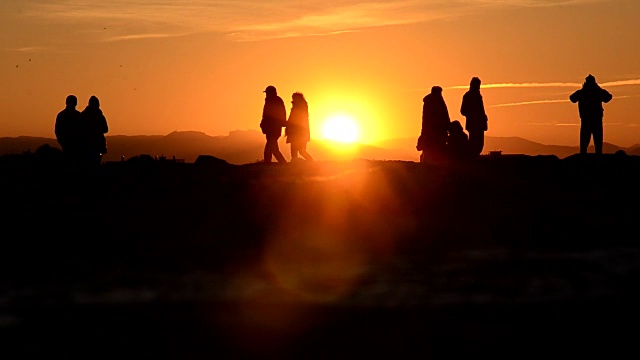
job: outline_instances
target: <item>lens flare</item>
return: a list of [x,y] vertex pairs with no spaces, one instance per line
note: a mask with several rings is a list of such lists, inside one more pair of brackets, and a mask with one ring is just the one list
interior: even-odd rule
[[351,117],[344,115],[336,115],[328,118],[323,127],[322,134],[325,139],[345,143],[351,143],[356,142],[359,138],[359,130],[355,122]]

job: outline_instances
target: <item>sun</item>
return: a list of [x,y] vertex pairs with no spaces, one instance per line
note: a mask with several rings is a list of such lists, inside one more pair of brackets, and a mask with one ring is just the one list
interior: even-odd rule
[[359,138],[359,130],[355,122],[351,117],[344,115],[335,115],[328,118],[324,124],[322,130],[322,134],[325,139],[345,143],[355,143]]

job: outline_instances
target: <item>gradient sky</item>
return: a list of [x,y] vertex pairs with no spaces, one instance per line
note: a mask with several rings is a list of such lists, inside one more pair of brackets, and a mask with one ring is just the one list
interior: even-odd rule
[[442,86],[451,118],[465,121],[459,112],[461,98],[472,76],[480,76],[489,120],[488,136],[517,136],[548,144],[578,145],[579,120],[577,106],[568,101],[568,95],[579,87],[590,72],[615,98],[605,106],[605,141],[624,146],[640,143],[640,0],[526,0],[318,1],[114,0],[2,0],[0,7],[0,136],[53,136],[54,121],[68,94],[76,94],[82,111],[91,95],[99,97],[110,127],[110,135],[168,134],[173,131],[193,130],[223,136],[234,130],[258,129],[267,84],[276,86],[289,111],[292,91],[303,91],[309,103],[312,137],[319,137],[322,124],[332,114],[352,115],[360,127],[363,143],[398,137],[416,137],[420,133],[422,100],[433,85]]

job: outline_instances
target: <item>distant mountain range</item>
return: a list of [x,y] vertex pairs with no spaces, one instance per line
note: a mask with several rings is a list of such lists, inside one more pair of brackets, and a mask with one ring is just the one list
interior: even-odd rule
[[[212,155],[234,164],[243,164],[259,161],[262,157],[265,139],[259,131],[250,130],[244,131],[231,131],[228,136],[210,136],[201,132],[193,131],[173,132],[167,135],[135,136],[116,135],[107,137],[108,151],[104,158],[105,161],[119,161],[122,157],[126,159],[141,154],[147,154],[154,156],[181,159],[187,162],[193,162],[200,155]],[[419,161],[419,152],[415,150],[416,138],[397,138],[370,144],[345,145],[312,139],[307,149],[316,160],[345,160],[354,158],[380,160],[396,160]],[[545,145],[517,137],[487,137],[485,139],[485,151],[501,150],[503,154],[548,155],[555,155],[562,158],[579,152],[578,146]],[[16,154],[28,151],[33,151],[45,144],[54,147],[59,147],[57,141],[52,138],[21,136],[0,138],[0,155],[9,154]],[[605,143],[604,153],[613,153],[622,149],[629,155],[640,155],[640,143],[627,148]],[[289,159],[289,146],[281,138],[280,146],[285,158]],[[593,145],[589,151],[593,152]]]

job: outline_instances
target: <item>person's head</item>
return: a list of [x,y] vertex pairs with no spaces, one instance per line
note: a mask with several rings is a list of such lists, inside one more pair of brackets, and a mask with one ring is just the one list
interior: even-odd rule
[[263,92],[267,93],[266,94],[266,96],[273,96],[277,95],[277,91],[275,87],[275,86],[270,85],[266,87],[266,88]]
[[70,96],[67,96],[65,103],[67,107],[71,107],[73,108],[77,106],[77,97],[73,95],[68,95]]
[[88,105],[91,107],[98,108],[100,107],[100,103],[98,98],[95,96],[91,96],[89,100]]
[[470,82],[470,89],[474,89],[478,90],[480,89],[481,81],[478,77],[473,77]]
[[461,124],[458,120],[455,120],[451,122],[449,128],[449,132],[453,134],[454,133],[459,133],[463,132],[463,128]]
[[301,92],[294,92],[292,95],[292,103],[302,103],[306,102],[306,100]]
[[441,95],[442,93],[442,88],[439,86],[433,86],[431,89],[431,93],[437,95]]
[[585,85],[594,85],[596,84],[596,80],[594,76],[591,74],[589,74],[585,79]]

